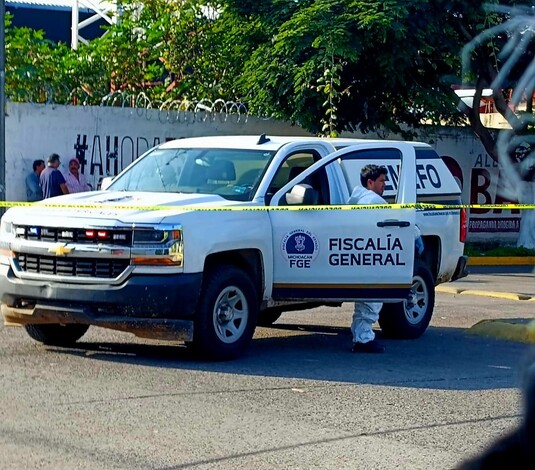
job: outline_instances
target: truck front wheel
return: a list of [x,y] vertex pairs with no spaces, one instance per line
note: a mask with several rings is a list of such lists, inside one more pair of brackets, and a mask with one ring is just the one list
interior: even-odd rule
[[205,276],[194,327],[193,347],[198,354],[209,359],[220,360],[232,359],[242,354],[252,339],[257,321],[258,309],[254,286],[247,274],[238,268],[231,266],[222,266],[211,269]]
[[416,261],[412,283],[410,305],[407,300],[396,303],[385,303],[379,315],[379,324],[385,337],[401,339],[414,339],[419,337],[424,333],[428,326],[431,319],[434,307],[435,297],[435,288],[433,278],[430,271],[425,264]]
[[27,324],[25,326],[25,330],[31,338],[46,345],[59,346],[68,346],[72,345],[85,334],[89,327],[89,325],[81,324]]

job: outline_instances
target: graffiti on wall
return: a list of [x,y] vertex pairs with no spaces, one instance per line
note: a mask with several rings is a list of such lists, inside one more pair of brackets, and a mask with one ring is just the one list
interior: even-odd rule
[[[459,162],[464,160],[450,156],[442,156],[442,158],[456,179],[463,192],[463,199],[470,204],[496,204],[517,203],[515,199],[504,196],[507,192],[507,184],[498,164],[487,155],[478,154],[471,166],[461,167]],[[470,233],[518,233],[520,229],[521,217],[521,210],[493,209],[469,209],[469,223],[468,228]]]
[[[158,137],[151,138],[143,137],[99,135],[88,136],[87,134],[77,134],[74,140],[74,145],[75,155],[81,166],[81,172],[88,178],[96,183],[103,177],[112,176],[116,175],[149,149],[161,143],[162,139]],[[165,137],[164,141],[174,140],[177,137]]]

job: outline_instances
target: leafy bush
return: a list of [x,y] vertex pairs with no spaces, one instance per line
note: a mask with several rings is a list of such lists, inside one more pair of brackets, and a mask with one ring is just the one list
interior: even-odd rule
[[467,243],[465,246],[465,255],[472,257],[489,256],[495,257],[524,256],[535,256],[535,250],[521,247],[503,245],[496,242],[481,242],[479,243]]

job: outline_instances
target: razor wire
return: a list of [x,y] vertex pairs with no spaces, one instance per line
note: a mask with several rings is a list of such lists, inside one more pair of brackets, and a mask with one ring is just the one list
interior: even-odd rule
[[[80,86],[70,90],[66,85],[44,83],[29,92],[24,90],[8,95],[7,99],[16,102],[24,102],[43,105],[70,105],[86,107],[93,106],[105,108],[127,108],[139,116],[143,116],[148,120],[157,119],[163,123],[189,124],[218,122],[223,123],[244,124],[248,122],[250,115],[248,103],[232,100],[203,98],[199,99],[191,98],[178,98],[156,99],[151,97],[143,91],[118,90],[99,97]],[[265,116],[267,120],[272,119]]]

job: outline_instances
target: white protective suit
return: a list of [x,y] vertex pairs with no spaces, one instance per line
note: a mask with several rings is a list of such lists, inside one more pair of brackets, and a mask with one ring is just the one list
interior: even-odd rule
[[[354,310],[351,328],[354,342],[365,343],[372,341],[375,337],[372,326],[379,318],[379,313],[383,304],[382,302],[372,302],[356,301],[354,304]],[[386,201],[376,193],[363,187],[356,187],[353,191],[347,203],[353,205],[362,204],[386,204]]]

